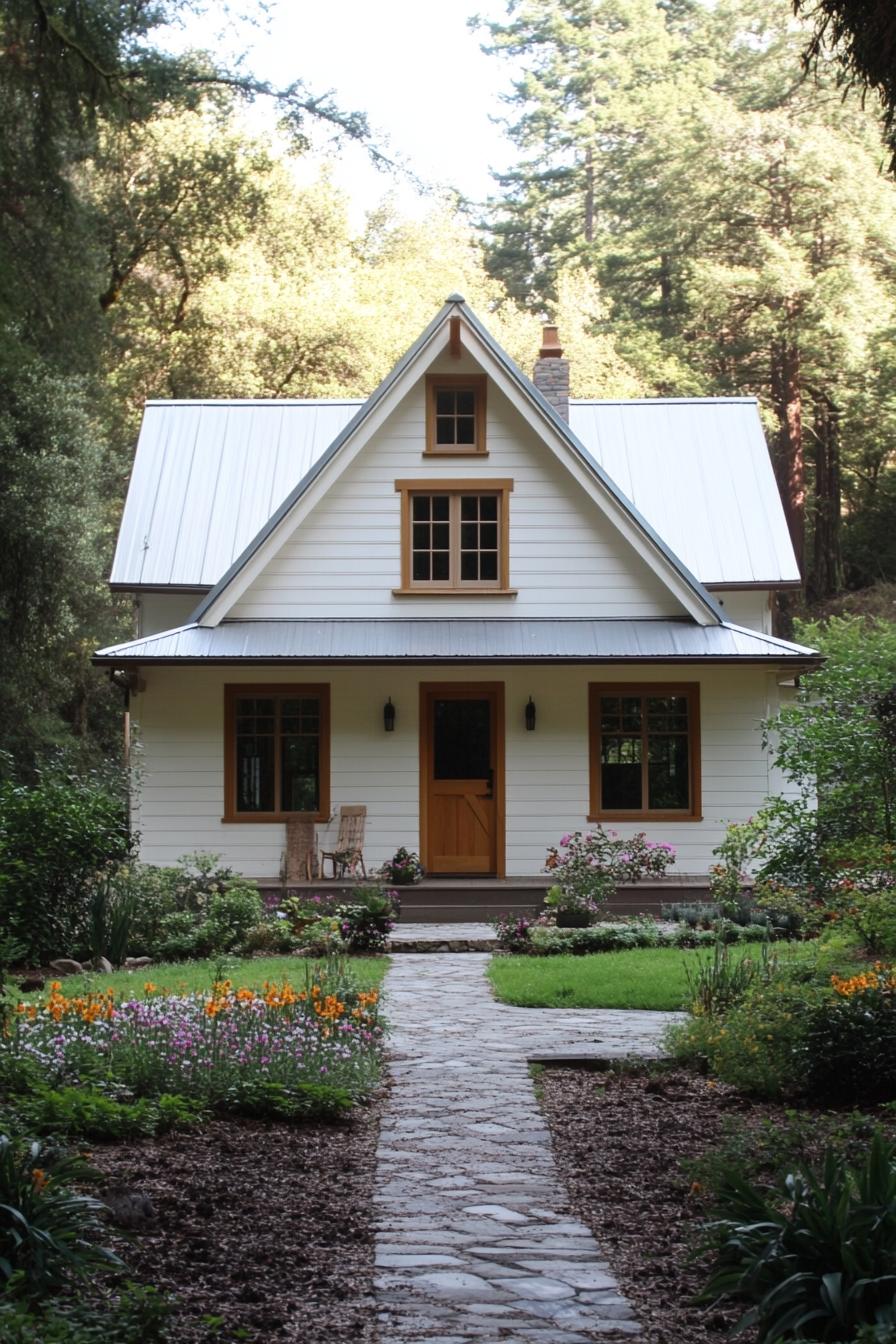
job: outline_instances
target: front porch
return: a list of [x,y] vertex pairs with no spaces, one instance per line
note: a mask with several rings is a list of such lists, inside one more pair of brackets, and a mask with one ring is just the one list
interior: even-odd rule
[[[524,914],[538,912],[551,881],[547,875],[527,877],[504,878],[427,877],[418,884],[397,888],[401,900],[402,922],[421,924],[463,924],[487,921],[503,914]],[[608,912],[617,915],[660,914],[661,906],[670,902],[708,900],[708,879],[685,874],[619,888],[608,906]],[[284,883],[260,882],[263,895],[271,902],[285,894],[338,893],[350,902],[353,883],[326,879]]]

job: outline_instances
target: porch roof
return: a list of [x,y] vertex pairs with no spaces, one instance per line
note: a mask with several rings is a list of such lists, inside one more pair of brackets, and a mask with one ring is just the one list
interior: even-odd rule
[[100,665],[260,663],[321,664],[461,663],[748,662],[765,664],[814,665],[821,659],[815,650],[730,624],[702,626],[688,620],[490,619],[443,619],[234,620],[212,627],[191,624],[100,650],[92,660]]

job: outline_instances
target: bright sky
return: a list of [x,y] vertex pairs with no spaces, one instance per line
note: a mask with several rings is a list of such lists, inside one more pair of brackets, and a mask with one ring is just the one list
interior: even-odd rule
[[[283,87],[299,77],[315,95],[331,90],[339,107],[365,112],[377,139],[429,185],[455,187],[471,199],[482,200],[493,190],[489,169],[505,167],[510,159],[508,141],[490,119],[501,112],[500,93],[508,91],[510,74],[504,61],[484,55],[479,49],[485,35],[468,29],[467,20],[474,13],[498,19],[507,12],[501,0],[318,0],[273,0],[266,29],[244,25],[216,35],[214,16],[225,9],[212,4],[202,23],[188,23],[184,36],[189,43],[209,47],[232,60],[234,52],[244,53],[245,68]],[[334,171],[335,180],[350,193],[357,213],[367,209],[397,184],[372,168],[363,152],[349,148]],[[407,187],[398,187],[399,205],[412,210],[414,193]]]

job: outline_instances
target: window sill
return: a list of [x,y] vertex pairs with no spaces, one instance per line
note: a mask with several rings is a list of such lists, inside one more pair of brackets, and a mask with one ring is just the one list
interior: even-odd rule
[[470,458],[485,458],[489,456],[488,449],[467,448],[460,446],[446,446],[439,448],[427,448],[423,450],[422,457],[427,458],[457,457]]
[[429,597],[476,598],[515,598],[518,594],[518,590],[509,588],[492,588],[488,589],[468,588],[438,587],[424,588],[412,587],[414,588],[392,588],[392,595],[398,597],[406,597],[425,598]]
[[615,812],[589,813],[586,819],[590,822],[602,823],[647,822],[701,822],[703,818],[702,814],[687,814],[677,811],[642,811],[638,812]]
[[315,814],[303,812],[290,812],[288,813],[225,813],[220,819],[222,824],[245,824],[249,823],[274,824],[282,824],[290,820],[298,819],[319,824],[326,824],[330,819],[329,813],[320,812]]

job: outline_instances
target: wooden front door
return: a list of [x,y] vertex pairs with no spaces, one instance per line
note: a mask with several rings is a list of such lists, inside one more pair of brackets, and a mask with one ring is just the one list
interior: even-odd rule
[[425,869],[432,874],[502,876],[504,871],[503,812],[503,730],[504,720],[503,683],[452,684],[421,685],[421,850]]

